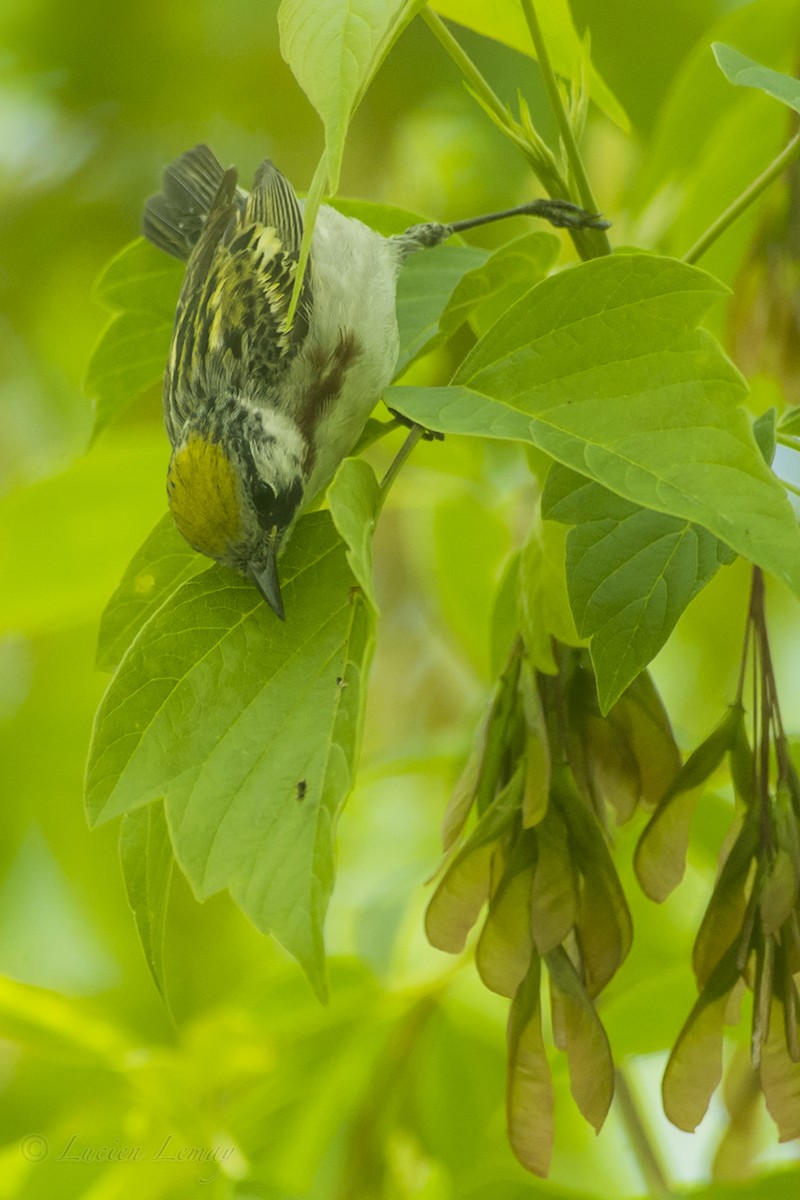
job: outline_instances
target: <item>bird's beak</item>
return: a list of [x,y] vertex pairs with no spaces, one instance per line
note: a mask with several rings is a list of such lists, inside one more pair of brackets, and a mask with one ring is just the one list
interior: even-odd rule
[[281,594],[280,585],[277,568],[277,537],[271,537],[269,544],[268,556],[265,566],[259,569],[250,564],[250,573],[259,591],[279,619],[285,620],[285,612]]

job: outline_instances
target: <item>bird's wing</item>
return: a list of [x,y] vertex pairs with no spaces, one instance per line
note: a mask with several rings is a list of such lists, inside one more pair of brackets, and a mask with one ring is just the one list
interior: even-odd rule
[[265,395],[275,388],[307,333],[311,288],[307,278],[293,324],[289,325],[288,312],[296,274],[303,219],[296,196],[285,178],[267,161],[258,171],[255,188],[242,212],[237,200],[235,171],[226,172],[188,266],[178,306],[172,349],[165,384],[165,407],[168,429],[173,438],[197,404],[243,392]]

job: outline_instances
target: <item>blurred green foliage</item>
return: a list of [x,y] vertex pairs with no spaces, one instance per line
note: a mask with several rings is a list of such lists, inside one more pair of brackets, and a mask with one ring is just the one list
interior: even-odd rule
[[[503,1110],[505,1004],[423,940],[422,914],[439,851],[438,824],[490,680],[488,595],[522,536],[519,498],[526,476],[521,448],[457,438],[420,446],[392,492],[375,539],[376,593],[382,616],[371,680],[362,770],[340,825],[337,882],[326,931],[331,962],[329,1007],[321,1008],[294,962],[252,928],[226,895],[198,905],[179,876],[171,893],[164,967],[174,1022],[152,986],[127,902],[113,827],[88,832],[80,799],[86,747],[105,678],[93,670],[99,615],[136,549],[163,511],[164,439],[158,386],[150,387],[86,453],[94,417],[81,378],[108,316],[90,296],[104,263],[138,233],[142,199],[156,189],[162,165],[190,144],[206,139],[247,178],[267,153],[301,189],[308,186],[323,146],[320,122],[279,54],[275,0],[176,0],[171,4],[5,0],[0,19],[0,770],[5,819],[0,862],[0,1197],[294,1197],[453,1200],[641,1196],[649,1189],[624,1115],[616,1106],[597,1140],[573,1110],[564,1061],[555,1056],[556,1144],[550,1182],[529,1179],[507,1151]],[[727,85],[708,48],[719,39],[779,70],[793,70],[800,52],[795,0],[573,0],[576,25],[590,30],[593,60],[631,118],[630,136],[592,109],[583,152],[600,208],[614,220],[614,238],[679,255],[785,142],[793,127],[785,109],[762,95]],[[701,812],[682,889],[658,908],[643,898],[629,869],[637,830],[617,834],[617,861],[635,921],[634,949],[599,1008],[670,1178],[708,1200],[795,1197],[800,1189],[796,1145],[779,1151],[760,1111],[742,1141],[756,1178],[734,1188],[724,1182],[733,1157],[721,1100],[694,1139],[669,1127],[660,1112],[657,1086],[666,1054],[695,998],[688,952],[714,873],[729,803],[722,795]],[[340,192],[445,219],[522,202],[537,187],[522,162],[481,113],[422,22],[402,35],[354,118],[344,157]],[[709,730],[733,692],[749,574],[742,563],[719,573],[690,606],[654,667],[681,743],[689,749]],[[702,265],[729,284],[749,278],[791,221],[791,197],[780,183],[717,242]],[[461,30],[462,41],[505,102],[523,89],[539,127],[554,137],[538,70],[519,52]],[[713,320],[751,355],[754,415],[773,404],[783,376],[759,379],[784,351],[729,301]],[[773,587],[774,636],[787,725],[800,725],[795,604]],[[407,381],[424,386],[441,374],[451,351],[441,346],[411,368]],[[487,249],[527,228],[476,234]],[[380,473],[396,446],[370,452]],[[708,1183],[716,1152],[719,1181]]]

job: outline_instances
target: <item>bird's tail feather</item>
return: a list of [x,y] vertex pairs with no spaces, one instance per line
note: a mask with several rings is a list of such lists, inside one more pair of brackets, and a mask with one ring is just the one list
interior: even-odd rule
[[157,247],[182,260],[187,260],[201,233],[224,176],[224,169],[208,145],[200,144],[187,151],[165,169],[162,179],[162,191],[145,202],[143,220],[143,234]]

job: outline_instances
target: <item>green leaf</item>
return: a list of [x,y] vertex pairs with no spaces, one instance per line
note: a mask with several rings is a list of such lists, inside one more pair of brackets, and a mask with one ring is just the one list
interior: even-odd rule
[[441,317],[440,328],[443,334],[449,337],[467,320],[478,336],[482,336],[523,294],[545,277],[556,262],[560,248],[559,240],[552,234],[536,231],[514,239],[502,246],[481,264],[468,271],[458,283]]
[[201,900],[226,887],[260,931],[271,932],[301,962],[318,994],[325,993],[322,927],[334,877],[333,838],[337,816],[351,788],[359,742],[365,677],[371,653],[373,617],[356,584],[328,512],[302,517],[281,561],[287,622],[278,622],[249,583],[218,565],[182,585],[144,627],[120,665],[98,710],[87,775],[87,810],[93,824],[133,810],[163,796],[176,859]]
[[715,41],[711,47],[718,65],[731,84],[756,88],[800,113],[800,81],[763,66],[731,47]]
[[350,0],[346,5],[337,0],[282,0],[278,14],[281,52],[301,87],[322,119],[325,130],[328,181],[333,192],[337,189],[345,140],[350,120],[369,84],[397,38],[422,5],[423,0]]
[[449,389],[391,389],[389,403],[411,418],[442,432],[501,437],[524,437],[518,413],[531,416],[528,438],[554,458],[636,504],[699,524],[745,557],[777,575],[800,595],[800,531],[784,490],[762,459],[747,416],[738,404],[744,393],[744,382],[715,341],[695,325],[723,288],[703,272],[674,260],[651,255],[628,254],[585,262],[534,287],[477,344],[457,372]]
[[92,435],[93,440],[114,421],[133,399],[147,388],[157,383],[163,375],[168,356],[173,320],[159,314],[139,312],[124,312],[115,317],[104,332],[90,359],[83,385],[86,396],[95,403],[95,419]]
[[184,271],[184,266],[140,238],[126,246],[106,266],[95,284],[94,295],[97,300],[117,313],[102,335],[91,357],[84,381],[84,391],[96,404],[93,438],[98,436],[140,392],[158,382],[163,374],[168,355],[175,310]]
[[153,979],[166,1004],[167,998],[163,968],[163,950],[166,919],[174,859],[163,806],[160,802],[154,802],[125,815],[121,824],[119,843],[121,861],[128,901],[134,916],[142,947]]
[[170,515],[164,514],[132,559],[103,613],[99,629],[96,665],[99,670],[114,671],[138,631],[169,596],[185,581],[209,566],[209,562],[190,547],[177,531]]
[[144,238],[138,238],[126,246],[108,262],[94,285],[94,299],[116,312],[134,312],[160,315],[172,322],[185,269],[183,264],[157,248]]
[[380,498],[380,489],[372,468],[363,459],[347,458],[340,465],[327,493],[327,499],[334,525],[345,543],[348,563],[357,581],[373,608],[377,611],[373,588],[372,571],[372,539]]
[[579,635],[589,639],[601,711],[606,714],[625,689],[659,652],[688,604],[712,578],[721,564],[731,562],[734,556],[726,546],[699,525],[639,506],[557,463],[548,474],[542,500],[543,516],[573,526],[567,537],[567,581],[570,603]]
[[[494,0],[489,7],[481,0],[435,0],[431,7],[444,16],[484,36],[500,42],[531,57],[535,57],[531,36],[519,0]],[[568,0],[548,0],[547,4],[538,4],[537,11],[547,49],[555,71],[569,81],[579,77],[586,52],[574,26]],[[624,110],[590,62],[587,82],[592,101],[623,130],[629,130],[629,122]]]
[[445,244],[413,254],[402,267],[397,285],[397,314],[400,337],[400,349],[395,376],[400,376],[413,360],[432,347],[439,335],[440,319],[456,287],[465,275],[486,260],[486,251],[466,245]]
[[531,663],[538,670],[548,674],[557,674],[557,669],[552,650],[552,638],[567,645],[579,644],[580,640],[575,629],[568,600],[565,570],[565,531],[556,524],[539,520],[537,513],[529,538],[521,553],[519,579],[519,624]]

